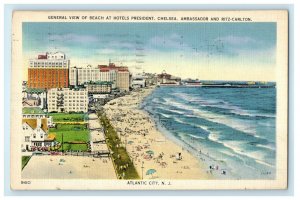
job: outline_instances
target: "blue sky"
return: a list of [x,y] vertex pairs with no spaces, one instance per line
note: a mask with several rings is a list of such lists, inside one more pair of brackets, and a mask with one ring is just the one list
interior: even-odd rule
[[36,56],[36,54],[48,51],[63,51],[71,61],[71,66],[81,66],[103,64],[107,64],[110,59],[117,64],[128,65],[133,72],[143,71],[158,73],[164,70],[175,75],[179,75],[185,78],[189,77],[194,78],[220,80],[240,80],[241,75],[246,76],[242,79],[253,80],[275,80],[276,56],[276,23],[23,23],[23,56],[25,66],[28,59]]

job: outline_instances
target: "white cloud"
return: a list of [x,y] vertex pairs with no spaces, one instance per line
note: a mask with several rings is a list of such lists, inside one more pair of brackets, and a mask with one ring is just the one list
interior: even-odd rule
[[260,42],[250,37],[246,36],[236,36],[228,35],[230,36],[220,37],[214,40],[216,42],[224,42],[225,44],[234,45],[243,45],[256,44]]
[[254,63],[269,63],[274,64],[276,61],[276,51],[275,47],[269,47],[271,48],[263,49],[255,49],[249,50],[245,49],[235,50],[236,55],[241,59],[239,60],[243,60]]
[[101,49],[97,50],[96,54],[100,54],[101,55],[106,54],[104,55],[116,53],[116,50],[111,48],[103,48],[105,49]]
[[119,49],[122,48],[127,48],[131,49],[135,48],[135,44],[132,43],[134,42],[125,41],[127,42],[123,41],[115,40],[114,41],[110,41],[107,45],[107,47]]
[[49,38],[50,41],[67,42],[75,42],[86,43],[90,43],[99,41],[99,38],[98,38],[94,36],[88,35],[83,35],[75,34],[69,33],[71,34],[58,34],[50,35]]
[[183,47],[185,46],[180,40],[180,39],[179,35],[175,34],[171,34],[170,36],[166,37],[156,36],[151,38],[149,41],[148,45],[153,48],[154,47],[155,49],[158,45],[159,47],[160,48],[174,48],[178,49]]

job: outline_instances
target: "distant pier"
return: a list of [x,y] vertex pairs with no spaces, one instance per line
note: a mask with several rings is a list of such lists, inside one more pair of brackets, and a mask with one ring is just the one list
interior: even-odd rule
[[275,86],[267,85],[202,85],[199,87],[208,87],[212,88],[210,87],[217,88],[275,88]]
[[158,86],[163,87],[196,87],[213,88],[274,88],[277,86],[273,85],[219,85],[221,84],[215,85],[208,85],[204,84],[200,85],[183,85],[167,84],[163,84],[162,86],[162,84]]

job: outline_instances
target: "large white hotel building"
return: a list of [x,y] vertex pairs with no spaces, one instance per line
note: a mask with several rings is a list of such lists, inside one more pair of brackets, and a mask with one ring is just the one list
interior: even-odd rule
[[94,82],[101,81],[110,82],[114,83],[113,86],[114,89],[117,78],[117,74],[116,70],[100,71],[100,69],[98,68],[94,68],[89,65],[89,66],[82,68],[72,67],[70,70],[70,85],[83,85],[87,82],[91,81]]
[[74,89],[64,88],[53,88],[48,90],[48,97],[47,101],[48,105],[48,112],[87,112],[88,110],[88,92],[86,88],[78,88]]
[[90,81],[95,82],[99,81],[106,82],[111,82],[112,84],[112,89],[118,88],[119,89],[123,91],[129,91],[130,81],[130,72],[129,72],[127,67],[119,67],[115,66],[112,62],[108,66],[106,65],[101,65],[97,67],[91,67],[90,65],[86,67],[81,68],[75,67],[70,68],[70,73],[69,77],[70,85],[76,86],[79,85],[83,85]]

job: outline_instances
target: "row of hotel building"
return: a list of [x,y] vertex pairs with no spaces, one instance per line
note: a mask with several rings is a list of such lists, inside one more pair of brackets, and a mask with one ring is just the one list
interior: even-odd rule
[[28,75],[28,80],[24,84],[23,95],[23,107],[39,105],[43,109],[47,109],[48,112],[88,112],[89,95],[110,94],[114,92],[125,92],[135,87],[144,87],[148,84],[156,84],[155,77],[153,74],[142,75],[133,77],[128,68],[124,66],[117,66],[113,63],[109,62],[109,65],[98,65],[96,68],[89,65],[85,67],[70,67],[70,60],[67,59],[65,54],[61,52],[57,52],[53,53],[46,53],[43,55],[38,55],[37,58],[29,60]]
[[105,65],[100,65],[96,67],[88,66],[83,68],[77,67],[70,67],[70,60],[67,59],[65,54],[60,52],[56,52],[54,53],[47,53],[43,55],[39,55],[34,59],[30,59],[28,70],[28,80],[25,87],[23,106],[38,105],[49,112],[88,112],[88,102],[89,104],[88,94],[110,94],[113,90],[124,91],[129,91],[131,80],[131,75],[127,67],[123,66],[119,67],[112,63]]
[[121,66],[117,66],[113,63],[109,63],[109,65],[99,65],[96,67],[88,66],[83,68],[75,67],[70,68],[70,60],[67,60],[65,54],[58,52],[54,53],[47,53],[44,55],[40,55],[35,59],[31,59],[29,62],[27,87],[30,88],[51,89],[52,88],[67,88],[73,86],[83,85],[89,82],[112,82],[112,88],[118,88],[123,91],[128,91],[130,86],[130,81],[131,75],[127,67]]
[[23,135],[21,149],[25,156],[31,152],[37,150],[49,150],[49,148],[57,144],[53,135],[49,134],[49,128],[55,126],[53,122],[52,117],[48,115],[48,112],[87,112],[89,107],[89,102],[98,98],[107,98],[107,96],[113,97],[123,91],[129,91],[130,88],[141,87],[148,85],[155,85],[159,83],[168,83],[176,79],[164,72],[160,75],[145,73],[133,77],[126,66],[117,66],[112,63],[105,65],[99,65],[96,67],[89,66],[85,67],[70,67],[70,60],[67,59],[64,53],[57,52],[55,53],[47,53],[29,61],[28,74],[28,80],[23,83],[23,98],[22,123]]

